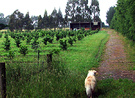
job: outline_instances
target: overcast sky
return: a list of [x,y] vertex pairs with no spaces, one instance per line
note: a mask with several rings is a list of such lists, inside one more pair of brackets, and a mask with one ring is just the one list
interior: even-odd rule
[[[0,3],[0,13],[4,13],[5,17],[8,15],[10,15],[17,9],[19,9],[20,12],[26,14],[28,11],[30,15],[30,16],[35,15],[35,16],[42,15],[43,17],[45,9],[47,10],[48,14],[52,14],[51,13],[55,7],[58,10],[60,8],[64,16],[65,12],[66,4],[68,0],[1,0]],[[103,22],[105,22],[106,25],[106,13],[109,9],[111,6],[115,6],[117,2],[117,0],[97,0],[99,1],[100,11],[100,17]],[[89,4],[91,1],[92,0],[89,0]]]

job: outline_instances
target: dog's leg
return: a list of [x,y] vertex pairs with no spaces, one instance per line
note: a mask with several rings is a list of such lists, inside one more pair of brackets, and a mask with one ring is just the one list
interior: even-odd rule
[[90,96],[87,96],[87,98],[90,98]]
[[93,91],[92,89],[91,98],[93,98],[94,93],[94,89]]

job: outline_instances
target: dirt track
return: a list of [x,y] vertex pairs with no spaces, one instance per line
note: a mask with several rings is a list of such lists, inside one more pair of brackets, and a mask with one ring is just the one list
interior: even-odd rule
[[102,58],[104,60],[101,63],[99,68],[98,69],[99,76],[98,77],[99,81],[101,79],[112,78],[117,79],[121,78],[125,78],[132,79],[135,83],[135,71],[129,71],[128,69],[128,65],[129,67],[132,63],[131,64],[128,60],[127,62],[126,55],[126,54],[124,50],[123,41],[119,39],[121,38],[119,36],[116,32],[115,34],[111,29],[110,31],[109,29],[108,34],[110,34],[110,37],[107,43],[106,42],[106,47],[105,52]]

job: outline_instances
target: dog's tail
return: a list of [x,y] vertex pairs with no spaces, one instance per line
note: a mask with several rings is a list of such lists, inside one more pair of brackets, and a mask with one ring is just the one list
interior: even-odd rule
[[87,86],[86,89],[86,93],[88,97],[90,97],[92,93],[91,87],[89,86]]

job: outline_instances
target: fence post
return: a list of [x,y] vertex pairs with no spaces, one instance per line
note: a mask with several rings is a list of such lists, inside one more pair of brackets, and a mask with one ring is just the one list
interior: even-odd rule
[[6,98],[6,74],[5,63],[0,63],[0,82],[1,90],[1,94],[2,98]]
[[50,67],[52,62],[52,54],[47,54],[47,66]]
[[38,50],[38,66],[39,64],[39,60],[40,54],[40,50]]

